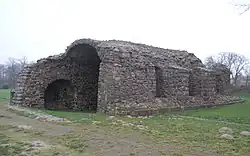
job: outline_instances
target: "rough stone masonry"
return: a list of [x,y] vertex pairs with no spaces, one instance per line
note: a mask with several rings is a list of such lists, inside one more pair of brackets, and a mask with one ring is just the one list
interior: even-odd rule
[[193,54],[183,51],[158,48],[151,46],[124,41],[111,40],[107,41],[100,41],[89,39],[81,39],[75,41],[67,47],[65,52],[56,56],[51,56],[39,60],[35,63],[27,66],[20,74],[15,88],[11,93],[10,105],[18,105],[51,109],[69,109],[79,111],[90,110],[112,114],[148,115],[173,109],[227,104],[238,99],[224,94],[225,89],[227,86],[230,73],[225,70],[207,70],[202,61]]

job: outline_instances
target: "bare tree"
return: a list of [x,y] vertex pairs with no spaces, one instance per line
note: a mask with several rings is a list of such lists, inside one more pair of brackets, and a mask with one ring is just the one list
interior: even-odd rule
[[241,4],[240,7],[244,8],[244,11],[241,13],[239,14],[241,15],[250,10],[250,4]]
[[207,68],[212,69],[213,69],[216,63],[218,63],[215,57],[214,56],[210,56],[205,59],[205,64]]
[[6,67],[5,71],[5,75],[9,85],[11,88],[15,87],[16,81],[18,77],[18,75],[28,62],[26,57],[24,57],[20,59],[10,58],[9,58],[5,65]]
[[210,57],[206,58],[205,63],[208,68],[215,68],[219,66],[217,65],[224,65],[231,71],[233,66],[235,62],[237,57],[238,57],[238,54],[230,52],[223,52],[221,53],[220,53],[214,56],[208,56]]
[[234,82],[234,85],[237,85],[237,81],[241,73],[244,69],[245,66],[249,63],[247,58],[243,55],[238,54],[233,52],[222,52],[217,55],[208,57],[205,61],[206,66],[211,69],[213,69],[217,68],[217,67],[222,65],[226,66],[228,70],[232,73],[232,78]]
[[28,64],[28,60],[27,57],[24,56],[20,59],[16,59],[20,66],[20,69],[22,69]]
[[240,3],[236,2],[232,4],[239,9],[240,9],[244,10],[238,15],[241,15],[250,10],[250,3]]
[[8,83],[9,83],[11,87],[14,87],[17,74],[18,70],[18,68],[16,60],[13,58],[9,58],[7,62],[6,63],[7,68],[6,73],[8,79]]
[[235,86],[237,83],[237,79],[238,81],[239,76],[244,69],[247,65],[249,63],[247,58],[245,56],[241,55],[237,55],[236,57],[235,55],[235,60],[233,65],[232,68],[232,72],[235,73],[231,76],[233,76],[234,84]]
[[5,66],[6,65],[2,64],[0,66],[0,87],[2,87],[5,82]]
[[245,67],[244,71],[245,77],[245,84],[247,88],[249,86],[250,78],[250,65],[246,66],[248,67]]

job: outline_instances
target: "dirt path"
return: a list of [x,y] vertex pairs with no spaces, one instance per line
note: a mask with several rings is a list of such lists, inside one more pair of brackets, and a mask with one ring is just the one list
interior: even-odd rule
[[33,119],[26,117],[18,115],[9,111],[7,111],[7,108],[2,109],[1,107],[0,114],[0,121],[1,125],[5,125],[20,126],[20,125],[31,126],[33,130],[37,131],[42,132],[47,135],[61,135],[66,134],[72,131],[72,127],[68,127],[60,125],[54,123],[42,122],[38,120]]
[[[217,155],[214,153],[208,152],[198,148],[192,149],[185,149],[179,144],[171,145],[165,142],[158,142],[150,137],[136,130],[122,128],[118,129],[115,127],[103,127],[93,124],[63,124],[45,122],[18,115],[8,111],[6,105],[0,105],[0,125],[8,128],[0,129],[2,133],[6,135],[15,141],[23,141],[30,142],[38,140],[43,142],[46,144],[46,148],[37,149],[29,155],[61,155],[70,156],[78,155],[115,156],[131,156],[135,155],[144,156],[158,156],[162,155],[179,156],[189,155],[196,156],[200,156]],[[27,125],[26,130],[15,129],[21,125]],[[29,152],[23,153],[28,155]]]

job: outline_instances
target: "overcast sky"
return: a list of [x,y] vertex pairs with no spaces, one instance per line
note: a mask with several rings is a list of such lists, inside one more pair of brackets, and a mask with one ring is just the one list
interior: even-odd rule
[[[64,52],[65,48],[73,41],[80,38],[91,38],[101,40],[118,39],[148,44],[165,48],[185,50],[194,54],[203,60],[208,56],[220,52],[231,51],[244,54],[250,58],[250,11],[240,16],[239,17],[240,10],[231,5],[232,0],[52,0],[0,0],[0,63],[4,63],[10,57],[19,58],[26,55],[30,61],[36,60],[40,58]],[[250,2],[249,0],[234,0],[234,2]]]

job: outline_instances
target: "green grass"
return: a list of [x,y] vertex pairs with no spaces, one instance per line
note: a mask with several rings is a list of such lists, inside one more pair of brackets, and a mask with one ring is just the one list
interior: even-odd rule
[[13,156],[20,155],[21,152],[26,151],[31,148],[31,144],[24,142],[20,141],[16,141],[2,132],[5,130],[10,128],[9,127],[5,127],[1,125],[0,128],[0,155],[3,156]]
[[246,102],[241,104],[235,104],[231,105],[223,106],[212,108],[203,108],[194,110],[190,110],[183,113],[181,114],[184,115],[188,116],[199,117],[209,119],[214,119],[222,121],[226,121],[239,123],[244,124],[250,124],[250,93],[241,93],[240,96],[246,100]]
[[[86,124],[92,123],[92,121],[100,121],[102,124],[98,124],[98,128],[103,129],[108,132],[111,133],[121,132],[122,134],[129,133],[132,135],[133,131],[139,132],[160,142],[168,143],[171,145],[173,144],[180,147],[181,149],[175,151],[177,155],[181,155],[189,150],[195,148],[203,150],[210,150],[221,155],[227,155],[244,156],[250,155],[250,137],[240,135],[240,131],[250,131],[250,93],[239,94],[248,101],[243,104],[237,104],[212,108],[206,108],[194,110],[189,110],[182,113],[157,115],[146,119],[122,117],[116,117],[111,120],[106,120],[106,116],[104,114],[96,113],[71,112],[67,112],[48,110],[35,109],[33,110],[48,114],[69,119],[69,120],[80,123],[87,127]],[[79,152],[84,152],[88,147],[86,140],[86,132],[80,134],[65,135],[61,142],[71,149],[73,149]],[[225,140],[219,138],[221,134],[217,131],[222,127],[229,127],[233,129],[234,140]],[[118,122],[118,119],[128,123],[134,124],[135,126],[125,126]],[[202,120],[187,118],[191,116],[201,118],[212,119],[214,120]],[[145,127],[149,127],[142,130],[138,130],[135,125],[142,125]],[[2,135],[0,138],[3,142],[6,142],[6,136]],[[0,92],[0,97],[6,97],[6,92]],[[233,123],[223,123],[217,121],[224,121],[235,122]],[[113,122],[119,123],[113,126]],[[19,150],[17,146],[17,151]]]
[[0,89],[0,101],[5,101],[10,99],[10,89]]
[[[233,122],[243,124],[249,124],[250,126],[250,93],[240,93],[240,96],[246,100],[246,102],[241,104],[236,104],[211,108],[203,108],[192,110],[188,110],[182,113],[177,112],[177,115],[181,115],[195,117],[210,119],[216,120],[223,121]],[[98,113],[78,112],[67,112],[51,110],[40,110],[43,112],[52,115],[64,118],[66,118],[72,121],[79,122],[88,122],[92,120],[101,120],[103,121],[105,119],[103,114]]]
[[[250,129],[250,126],[242,125],[231,124],[219,123],[215,121],[209,121],[190,119],[183,117],[174,116],[168,115],[164,115],[160,116],[156,116],[150,119],[145,120],[143,123],[152,129],[156,130],[157,133],[153,135],[162,140],[165,140],[170,143],[176,143],[184,145],[189,148],[196,147],[202,148],[204,149],[208,148],[214,150],[219,154],[232,155],[250,155],[250,137],[244,137],[239,134],[242,131]],[[234,132],[233,135],[235,139],[233,140],[224,140],[219,138],[220,135],[218,131],[223,126],[232,128]]]
[[[250,130],[250,93],[245,93],[240,95],[247,100],[244,104],[237,104],[212,108],[206,108],[194,110],[190,110],[183,113],[158,115],[151,118],[144,119],[123,117],[115,117],[114,121],[121,120],[128,123],[132,123],[135,125],[142,125],[149,128],[139,131],[159,141],[166,142],[170,144],[176,144],[184,147],[182,151],[176,154],[182,154],[184,149],[198,148],[205,149],[209,149],[219,154],[230,155],[250,155],[250,137],[241,136],[239,132],[243,131]],[[84,123],[89,123],[94,120],[103,122],[98,125],[102,128],[111,128],[117,132],[121,130],[125,131],[122,125],[112,125],[112,122],[105,120],[106,116],[102,114],[98,114],[75,112],[64,112],[43,110],[43,112],[60,117],[63,117],[73,121]],[[224,140],[219,138],[221,134],[217,131],[222,127],[229,127],[233,129],[234,140]],[[72,148],[79,148],[75,142],[81,141],[81,139],[68,142]],[[184,116],[203,118],[214,120],[202,120],[187,118]],[[126,131],[130,131],[127,129],[132,129],[139,130],[132,126],[133,127],[127,127]],[[228,121],[233,123],[223,123],[217,121]],[[81,146],[85,147],[84,139]]]
[[88,146],[86,142],[88,141],[84,139],[86,137],[84,136],[79,137],[79,135],[82,135],[80,134],[79,133],[77,137],[75,134],[71,134],[69,135],[65,135],[63,138],[63,142],[60,143],[63,144],[71,149],[73,149],[81,153],[85,152],[85,150]]
[[99,113],[80,112],[68,112],[64,111],[48,110],[44,110],[40,109],[39,111],[43,113],[49,114],[55,116],[68,119],[69,120],[76,122],[87,123],[92,123],[93,120],[104,120],[105,118],[103,114]]
[[[116,117],[111,120],[102,120],[106,117],[104,115],[100,118],[99,118],[101,122],[98,127],[110,133],[117,133],[133,135],[134,131],[139,132],[153,139],[160,143],[161,142],[166,143],[170,145],[175,145],[181,147],[180,151],[174,151],[178,154],[188,153],[190,150],[198,148],[198,149],[214,151],[219,154],[230,155],[250,155],[250,137],[241,136],[240,133],[242,131],[249,130],[250,126],[244,125],[221,123],[216,121],[191,119],[180,116],[165,114],[155,116],[145,119],[136,118],[120,117]],[[80,133],[67,136],[63,141],[69,148],[82,152],[88,147],[86,143],[86,136],[79,137]],[[222,127],[229,127],[233,129],[234,140],[228,140],[220,139],[220,135],[219,130]],[[121,120],[127,123],[135,124],[134,126],[128,125],[130,126],[124,125],[117,120]],[[135,125],[141,125],[145,127],[145,129],[137,129]],[[81,134],[87,135],[85,130],[85,132]],[[113,125],[114,121],[117,124]],[[94,118],[90,118],[91,121]],[[85,122],[81,124],[86,124]]]
[[9,138],[5,135],[1,133],[0,134],[0,155],[3,156],[15,156],[19,154],[26,149],[24,148],[23,148],[25,144],[20,142],[17,142],[13,144],[9,144]]

